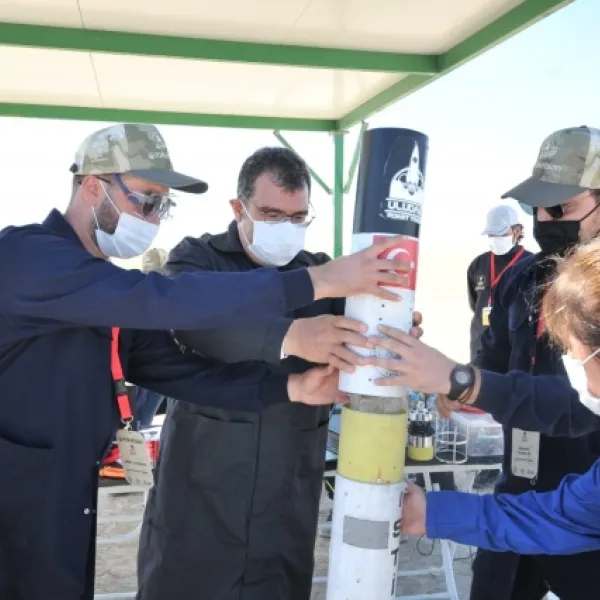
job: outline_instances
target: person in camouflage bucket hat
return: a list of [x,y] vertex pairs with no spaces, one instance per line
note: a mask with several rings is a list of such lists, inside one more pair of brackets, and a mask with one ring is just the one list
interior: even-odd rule
[[[170,188],[201,194],[207,184],[174,171],[163,138],[153,126],[116,125],[90,135],[78,150],[73,168],[73,192],[65,213],[54,208],[43,221],[1,229],[0,254],[11,259],[0,261],[0,385],[3,400],[0,404],[0,600],[93,600],[99,471],[116,437],[121,438],[120,454],[135,452],[139,460],[125,478],[135,482],[142,467],[149,485],[153,481],[145,437],[130,428],[134,420],[124,382],[191,404],[251,412],[290,402],[327,406],[348,399],[338,389],[339,374],[334,366],[317,366],[298,374],[239,364],[225,364],[181,351],[168,331],[200,331],[217,327],[241,328],[250,320],[276,322],[300,308],[319,300],[369,294],[389,300],[398,298],[386,288],[405,284],[409,265],[399,260],[377,258],[400,241],[394,236],[360,252],[321,265],[291,270],[255,269],[246,273],[192,272],[173,277],[120,268],[106,258],[141,256],[150,246],[160,222],[171,206]],[[314,335],[289,326],[281,347],[300,360],[312,351]]]
[[190,193],[201,194],[207,191],[208,186],[205,182],[174,171],[164,138],[154,125],[119,124],[92,133],[82,143],[76,153],[75,162],[71,169],[76,176],[114,174],[126,174],[144,179],[162,186]]
[[176,172],[173,167],[165,141],[157,128],[151,125],[119,124],[94,132],[85,139],[77,151],[71,170],[74,176],[74,189],[70,212],[89,213],[89,247],[96,246],[96,255],[128,259],[142,254],[151,244],[159,230],[160,221],[169,215],[174,203],[170,193],[171,189],[202,195],[209,187],[204,181]]
[[600,189],[600,130],[582,126],[582,127],[562,129],[552,133],[543,142],[531,177],[504,194],[501,198],[512,198],[517,200],[523,205],[534,207],[549,207],[562,204],[571,198],[589,190]]
[[584,126],[558,130],[547,137],[542,144],[533,171],[532,176],[504,194],[501,198],[512,198],[518,201],[526,212],[534,214],[534,236],[544,254],[564,255],[567,250],[578,243],[596,237],[600,231],[600,213],[597,209],[600,204],[600,130]]

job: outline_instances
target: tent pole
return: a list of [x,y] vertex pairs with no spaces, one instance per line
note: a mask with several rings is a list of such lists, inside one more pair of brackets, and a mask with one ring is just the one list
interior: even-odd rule
[[333,132],[334,152],[334,174],[333,197],[334,235],[334,250],[333,255],[335,259],[343,254],[343,223],[344,217],[343,213],[344,195],[344,141],[345,131],[338,131]]

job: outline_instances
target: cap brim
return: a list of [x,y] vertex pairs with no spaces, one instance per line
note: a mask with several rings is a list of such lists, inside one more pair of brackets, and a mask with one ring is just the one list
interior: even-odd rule
[[544,208],[558,205],[564,203],[572,197],[587,191],[587,188],[575,185],[568,185],[557,183],[551,183],[531,177],[501,196],[502,199],[511,198],[517,200],[522,206],[526,206],[534,208]]
[[174,171],[169,171],[148,169],[132,170],[127,172],[133,175],[145,179],[154,183],[187,193],[198,194],[205,193],[208,189],[208,183]]

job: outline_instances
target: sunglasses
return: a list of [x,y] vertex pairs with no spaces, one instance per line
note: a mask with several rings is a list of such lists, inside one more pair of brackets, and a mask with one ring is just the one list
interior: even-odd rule
[[[125,184],[119,174],[114,174],[114,179],[128,199],[138,206],[140,213],[143,218],[149,218],[154,216],[158,216],[160,220],[166,220],[170,215],[171,208],[176,205],[172,197],[173,196],[157,194],[143,194],[145,193],[130,190]],[[98,177],[108,183],[112,183],[111,181]]]
[[[565,215],[565,210],[564,205],[561,204],[557,205],[548,207],[544,207],[544,209],[552,219],[556,220],[561,218]],[[538,208],[534,208],[534,215],[537,215]]]

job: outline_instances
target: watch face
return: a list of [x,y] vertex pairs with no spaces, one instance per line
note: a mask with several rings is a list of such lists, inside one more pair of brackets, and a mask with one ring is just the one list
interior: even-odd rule
[[464,369],[460,369],[455,372],[455,381],[460,385],[468,385],[471,381],[471,374],[468,370]]

